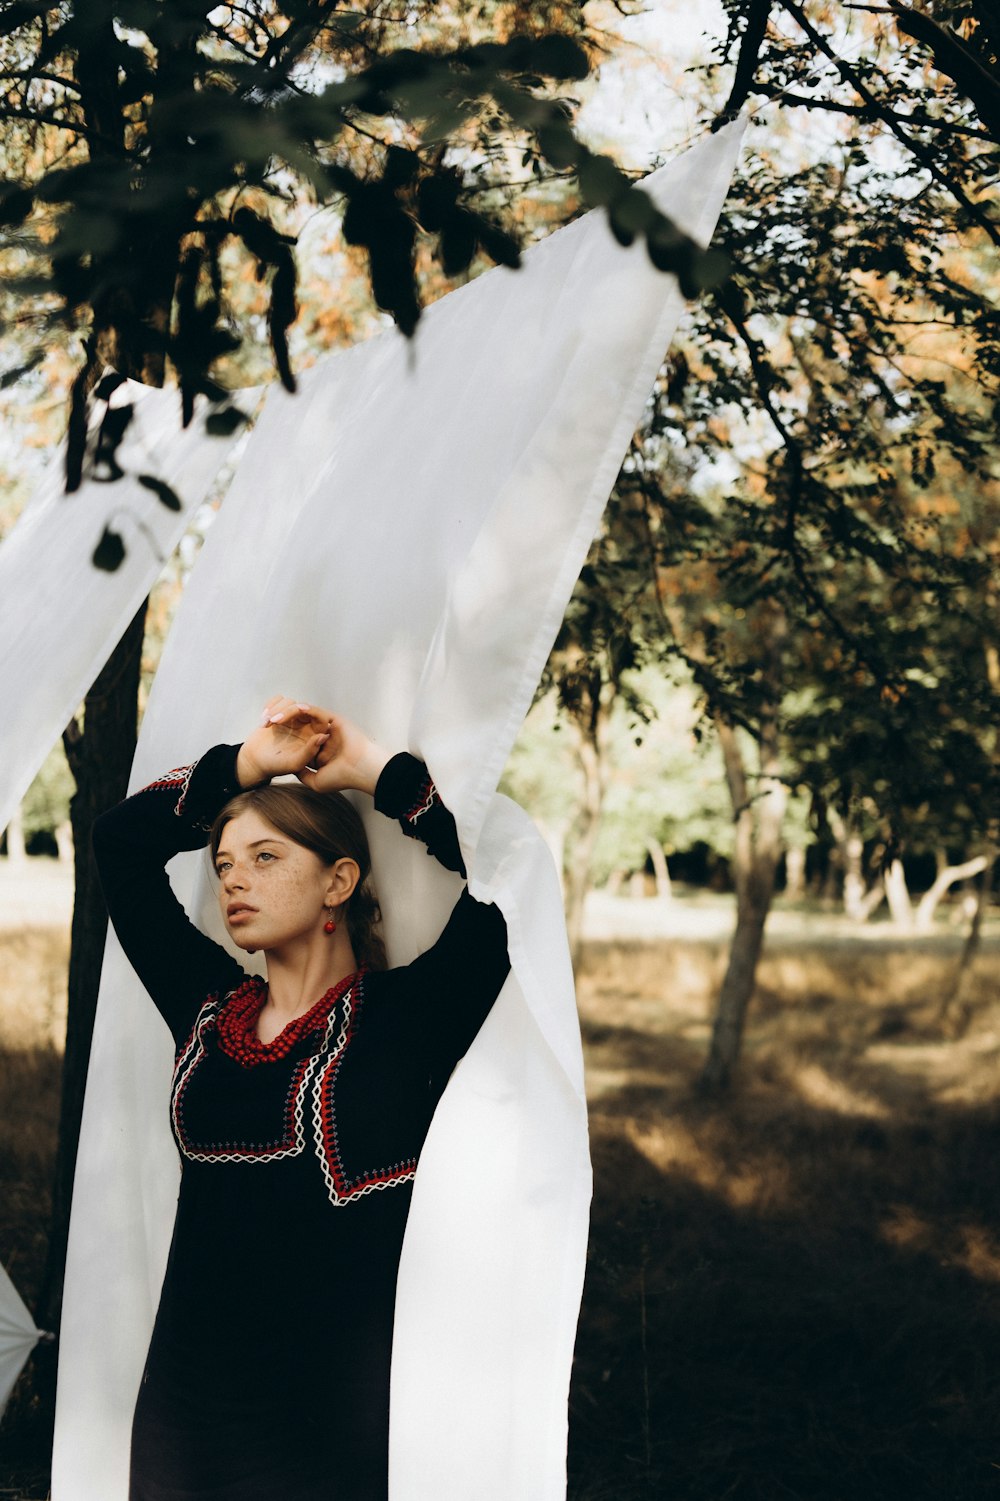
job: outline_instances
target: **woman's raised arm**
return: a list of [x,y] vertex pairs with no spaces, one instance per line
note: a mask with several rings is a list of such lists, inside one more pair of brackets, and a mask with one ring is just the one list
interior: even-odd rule
[[172,890],[164,865],[178,852],[205,847],[212,822],[225,803],[241,789],[236,765],[240,746],[219,745],[191,765],[172,770],[99,817],[93,828],[93,847],[112,924],[131,963],[179,1043],[184,1040],[199,1006],[209,994],[230,990],[245,977],[241,967],[226,950],[201,933],[191,922]]

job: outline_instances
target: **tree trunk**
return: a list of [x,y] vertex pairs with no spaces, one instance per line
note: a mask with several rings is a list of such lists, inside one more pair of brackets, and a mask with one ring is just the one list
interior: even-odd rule
[[946,865],[940,869],[936,879],[928,891],[923,894],[916,908],[915,925],[919,932],[928,932],[932,927],[936,909],[944,894],[958,881],[969,878],[985,870],[988,856],[982,855],[955,866]]
[[27,859],[22,812],[20,806],[14,811],[6,830],[6,854],[11,866],[16,867],[22,867]]
[[40,1327],[56,1329],[60,1314],[71,1196],[102,959],[107,915],[91,849],[90,832],[96,816],[125,797],[137,737],[137,699],[146,608],[143,604],[85,699],[83,729],[74,721],[63,735],[67,757],[77,785],[70,811],[76,858],[75,894],[68,987],[67,1028],[51,1226],[46,1267],[34,1317]]
[[736,822],[736,834],[733,870],[737,901],[737,922],[719,998],[708,1057],[699,1080],[699,1090],[710,1094],[726,1089],[740,1054],[747,1013],[755,985],[756,970],[762,949],[765,926],[773,897],[778,863],[781,855],[781,828],[787,797],[785,786],[777,779],[778,767],[777,729],[773,718],[763,726],[760,744],[760,777],[758,794],[751,796],[742,754],[734,727],[718,716],[716,720]]
[[727,966],[719,996],[708,1058],[698,1081],[700,1090],[706,1093],[720,1092],[728,1087],[741,1051],[747,1013],[755,986],[756,969],[761,955],[768,908],[757,903],[738,902],[736,927],[731,943]]
[[587,724],[581,724],[578,757],[583,776],[583,793],[578,818],[570,844],[566,870],[567,928],[574,971],[578,968],[582,952],[584,908],[587,894],[590,888],[594,853],[599,832],[604,796],[604,774],[599,735],[599,719],[600,709],[598,705]]
[[964,999],[965,988],[981,945],[982,924],[991,899],[997,862],[1000,851],[1000,824],[993,822],[988,831],[988,841],[984,857],[983,871],[970,927],[954,977],[941,1009],[940,1019],[948,1034],[955,1038],[964,1035],[971,1019],[971,1011]]
[[58,825],[55,834],[59,863],[68,863],[74,859],[74,849],[72,833],[72,825],[70,820],[66,820]]
[[542,837],[548,848],[553,859],[565,905],[565,896],[566,831],[564,826],[538,819],[537,824]]
[[650,839],[646,843],[647,850],[652,864],[656,883],[656,893],[659,898],[666,901],[672,900],[672,886],[668,863],[663,847],[658,841]]
[[893,922],[905,931],[910,931],[913,926],[914,916],[902,861],[897,855],[887,866],[884,876],[885,894],[888,901]]
[[786,849],[785,895],[791,900],[799,901],[804,897],[806,889],[806,851],[800,847],[794,847]]
[[[71,1196],[105,936],[107,916],[91,851],[90,832],[95,816],[124,797],[136,745],[138,693],[146,609],[145,601],[85,698],[82,727],[73,721],[64,734],[64,745],[77,788],[69,809],[75,874],[66,1040],[50,1235],[46,1267],[34,1317],[41,1326],[55,1329],[60,1315]],[[124,375],[162,386],[165,373],[165,347],[179,263],[181,223],[162,220],[132,247],[136,262],[144,267],[141,281],[127,288],[110,281],[102,298],[92,309],[92,336],[86,372],[92,388],[106,360]],[[108,0],[95,0],[87,5],[86,24],[75,62],[75,76],[90,131],[89,150],[92,158],[124,159],[127,121],[120,94],[115,6]],[[188,27],[177,48],[158,47],[159,69],[190,63],[192,30]]]
[[870,889],[863,896],[854,915],[857,921],[862,923],[867,921],[881,905],[886,896],[885,882],[881,874]]
[[[837,842],[838,859],[843,872],[843,902],[845,915],[856,921],[864,921],[872,909],[867,906],[871,893],[866,891],[863,867],[864,841],[859,831],[852,826],[850,812],[846,820],[835,809],[829,808],[827,815],[829,825]],[[883,890],[879,885],[879,902]]]

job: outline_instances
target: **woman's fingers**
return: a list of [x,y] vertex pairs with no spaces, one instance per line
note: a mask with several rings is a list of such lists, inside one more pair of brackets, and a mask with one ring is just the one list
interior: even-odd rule
[[274,717],[280,715],[283,709],[290,701],[281,695],[273,695],[266,703],[263,709],[261,719],[261,726],[266,727]]
[[262,727],[280,727],[294,730],[299,733],[308,726],[315,726],[317,731],[326,730],[329,726],[332,717],[327,711],[304,701],[292,699],[285,696],[275,696],[265,706],[262,716]]
[[314,777],[319,769],[319,757],[328,738],[328,733],[322,732],[312,735],[303,748],[306,762],[296,773],[300,780],[304,780],[304,773],[311,773]]
[[315,781],[324,769],[323,752],[329,737],[328,732],[315,735],[308,741],[309,751],[307,763],[295,772],[298,780],[308,786],[315,785]]

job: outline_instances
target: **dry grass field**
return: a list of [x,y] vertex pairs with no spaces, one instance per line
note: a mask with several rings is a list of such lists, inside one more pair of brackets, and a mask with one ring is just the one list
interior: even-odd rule
[[[911,946],[827,936],[815,942],[778,940],[765,961],[740,1080],[725,1103],[704,1102],[693,1088],[708,1036],[709,1004],[725,958],[717,941],[593,943],[580,982],[597,1180],[592,1241],[571,1408],[571,1501],[973,1501],[1000,1495],[1000,1000],[996,941],[981,956],[968,993],[972,1023],[961,1041],[944,1041],[936,1017],[957,949],[948,937]],[[4,987],[0,1018],[0,1257],[30,1303],[41,1272],[58,1081],[57,1037],[66,940],[53,931],[0,933]],[[38,1370],[21,1381],[0,1437],[0,1498],[42,1498],[46,1490],[44,1434],[32,1396]]]

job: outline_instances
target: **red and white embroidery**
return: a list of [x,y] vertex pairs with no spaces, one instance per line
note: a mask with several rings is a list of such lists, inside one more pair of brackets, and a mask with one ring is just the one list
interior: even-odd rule
[[416,1171],[417,1157],[349,1177],[345,1170],[339,1143],[335,1096],[337,1077],[355,1029],[363,997],[362,974],[335,999],[317,1050],[294,1066],[284,1103],[280,1135],[263,1143],[194,1141],[185,1121],[184,1095],[193,1074],[206,1056],[206,1038],[218,1029],[219,1013],[232,997],[210,997],[202,1007],[189,1037],[177,1058],[171,1095],[171,1119],[177,1147],[186,1159],[200,1163],[241,1162],[266,1164],[302,1154],[306,1146],[308,1131],[305,1112],[310,1111],[313,1143],[331,1203],[339,1207],[373,1192],[411,1181]]
[[179,795],[173,811],[178,817],[183,816],[185,800],[187,795],[192,774],[199,762],[195,761],[189,765],[173,769],[151,783],[138,790],[142,792],[179,789]]
[[183,1111],[184,1094],[192,1075],[205,1056],[205,1035],[216,1028],[218,1014],[228,998],[211,997],[201,1009],[189,1039],[177,1060],[171,1094],[171,1118],[175,1139],[182,1154],[190,1160],[205,1163],[229,1161],[270,1162],[301,1154],[306,1143],[305,1104],[310,1081],[323,1061],[325,1052],[337,1027],[337,1010],[331,1013],[320,1050],[295,1066],[284,1105],[281,1138],[258,1144],[236,1143],[217,1143],[195,1144],[186,1130]]
[[415,823],[439,801],[437,790],[432,780],[428,777],[424,781],[417,799],[412,808],[404,815],[407,822],[411,825]]
[[353,1003],[347,1007],[337,1043],[313,1087],[313,1124],[315,1145],[331,1203],[340,1206],[370,1193],[411,1181],[416,1174],[417,1157],[362,1173],[350,1179],[345,1172],[339,1142],[335,1095],[337,1076],[354,1028],[357,1006]]

